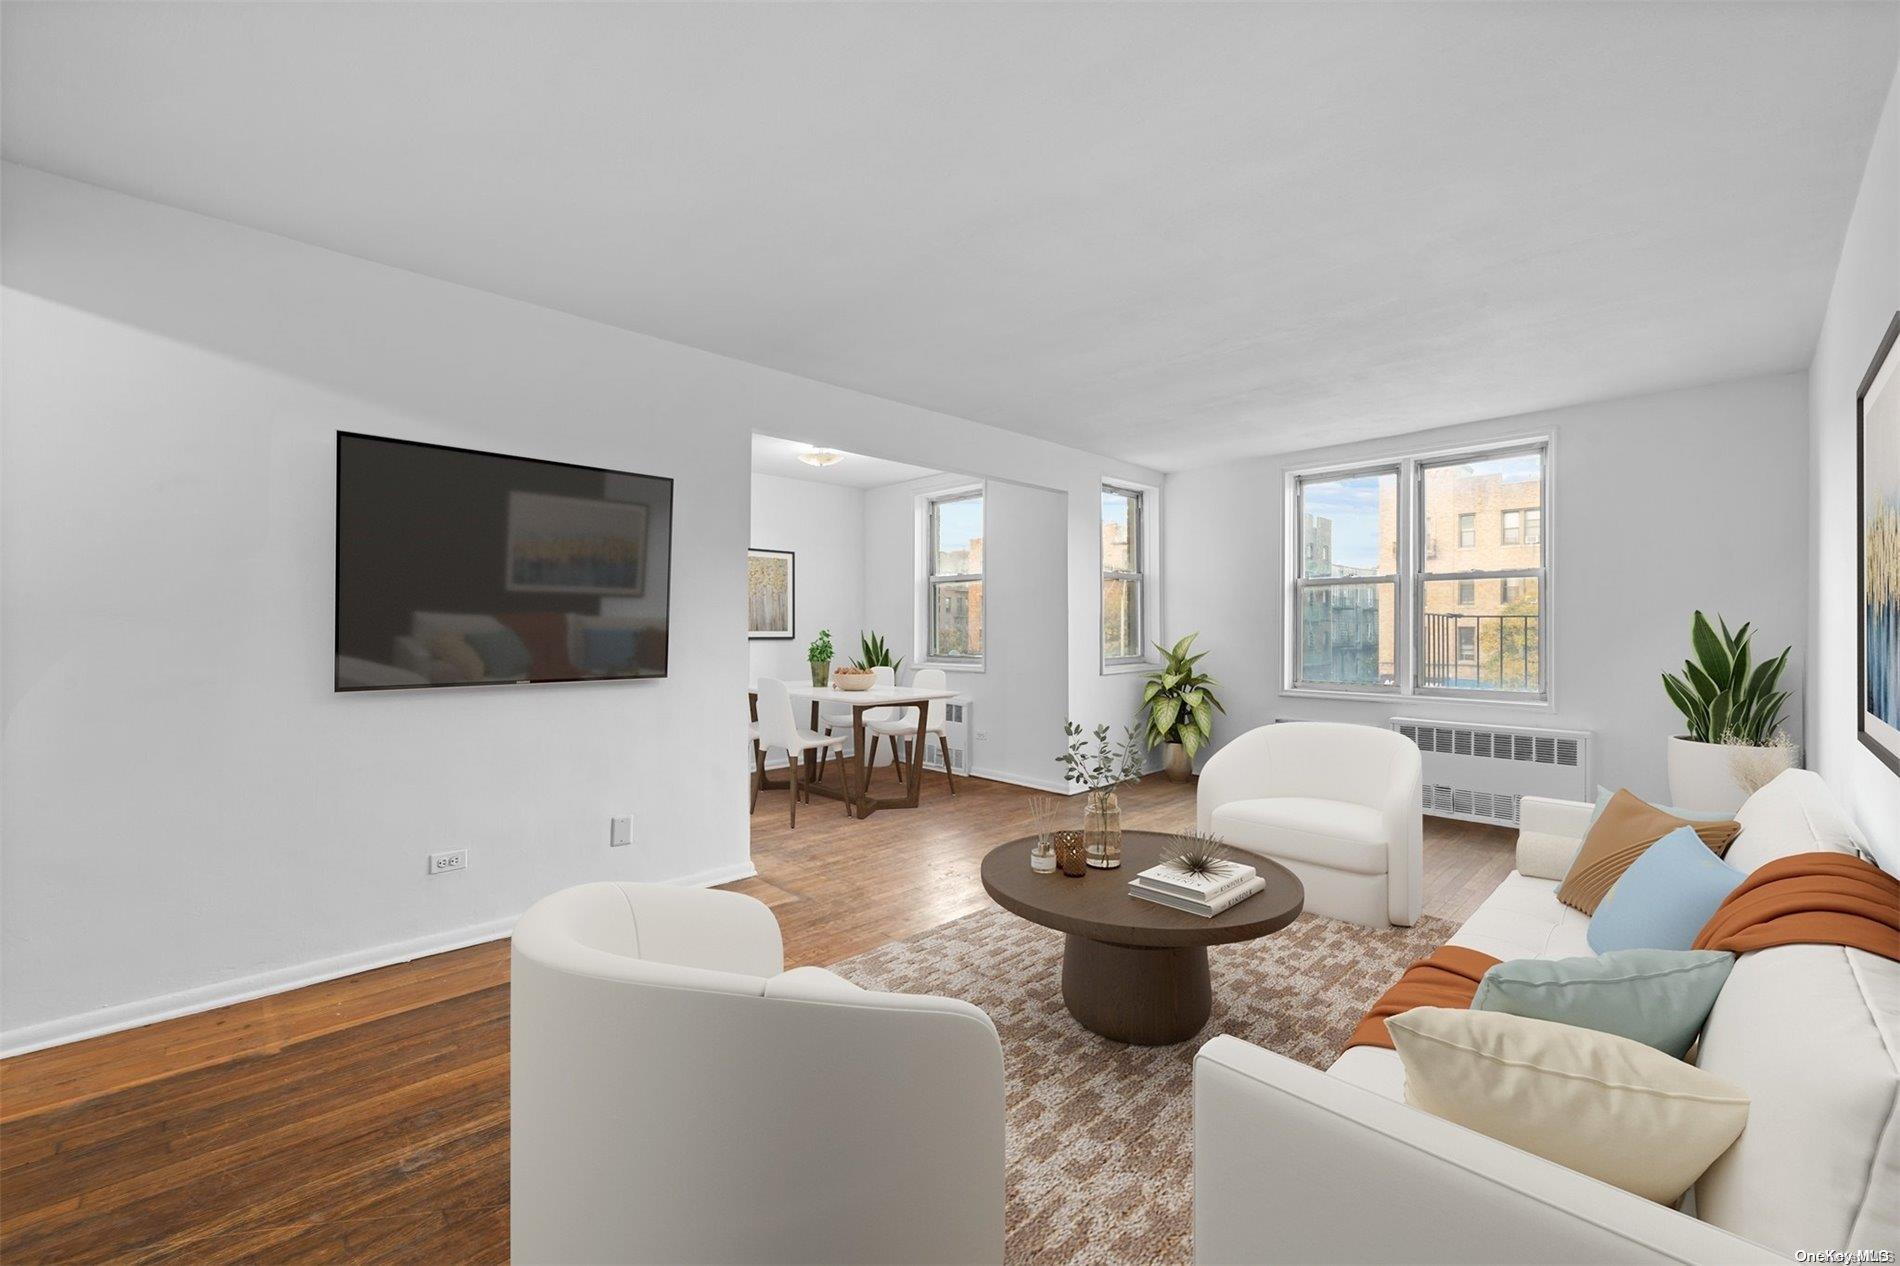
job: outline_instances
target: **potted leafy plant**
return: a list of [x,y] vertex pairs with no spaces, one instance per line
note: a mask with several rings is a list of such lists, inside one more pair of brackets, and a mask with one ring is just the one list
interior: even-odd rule
[[1687,721],[1687,734],[1669,739],[1668,770],[1672,803],[1712,812],[1734,812],[1754,787],[1794,764],[1798,751],[1780,732],[1783,710],[1791,693],[1777,688],[1792,648],[1786,648],[1776,657],[1756,662],[1752,656],[1752,627],[1746,623],[1732,632],[1719,615],[1715,626],[1698,610],[1692,617],[1691,639],[1694,658],[1684,661],[1683,674],[1663,673],[1664,690]]
[[1087,749],[1087,738],[1081,725],[1069,720],[1064,726],[1068,749],[1058,760],[1064,767],[1064,779],[1087,791],[1088,799],[1084,815],[1084,837],[1088,865],[1106,870],[1121,866],[1121,829],[1116,788],[1141,776],[1145,753],[1131,728],[1124,728],[1125,740],[1120,744],[1111,744],[1108,725],[1098,725],[1092,733],[1096,748],[1092,754]]
[[830,667],[834,652],[831,636],[828,629],[822,629],[809,646],[808,654],[813,687],[824,687],[829,679]]
[[861,643],[860,656],[852,661],[854,667],[865,669],[888,667],[895,673],[901,667],[902,657],[893,658],[884,638],[878,633],[861,631]]
[[1189,654],[1198,632],[1183,637],[1170,649],[1154,644],[1163,657],[1162,667],[1147,678],[1142,702],[1147,718],[1145,736],[1148,746],[1164,745],[1166,777],[1175,782],[1187,782],[1191,776],[1194,755],[1210,740],[1213,711],[1225,711],[1211,689],[1219,683],[1194,667],[1207,653]]

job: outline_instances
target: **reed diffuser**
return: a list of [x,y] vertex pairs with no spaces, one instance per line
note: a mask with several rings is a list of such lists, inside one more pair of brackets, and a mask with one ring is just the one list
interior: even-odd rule
[[1059,802],[1054,796],[1036,795],[1029,800],[1029,813],[1036,838],[1030,849],[1031,870],[1039,874],[1053,874],[1057,866],[1053,840],[1053,834],[1059,811]]

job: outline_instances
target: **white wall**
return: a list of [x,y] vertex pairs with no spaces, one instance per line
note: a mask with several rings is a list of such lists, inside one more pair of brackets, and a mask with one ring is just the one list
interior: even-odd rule
[[[0,1044],[13,1050],[496,934],[540,894],[594,878],[711,881],[749,869],[745,780],[708,753],[744,750],[744,585],[753,430],[951,469],[1005,472],[1054,488],[1154,474],[1016,434],[778,373],[10,165],[5,165],[4,471],[0,473],[0,706],[4,706],[4,846],[0,865]],[[667,681],[337,696],[331,692],[334,432],[341,427],[676,477],[672,660]],[[469,872],[429,879],[424,855],[447,846],[470,849]],[[633,816],[635,846],[608,850],[608,819]],[[1091,590],[1095,573],[1072,553],[1069,594]],[[1096,693],[1071,663],[1070,697]]]
[[863,607],[863,490],[854,487],[752,473],[750,547],[795,552],[795,584],[794,638],[750,640],[750,677],[808,679],[807,647],[822,627],[830,629],[836,651],[835,662],[847,662],[857,654]]
[[1858,741],[1857,543],[1856,394],[1861,380],[1900,301],[1900,76],[1898,72],[1870,155],[1809,374],[1811,515],[1809,608],[1812,667],[1807,713],[1811,763],[1844,799],[1886,869],[1900,871],[1900,779]]
[[[971,762],[972,773],[1052,790],[1063,790],[1055,760],[1063,749],[1062,725],[1068,708],[1069,654],[1065,573],[1068,565],[1067,494],[993,478],[985,484],[985,658],[982,670],[948,669],[948,684],[968,697],[975,729]],[[916,599],[920,553],[918,503],[923,495],[969,482],[953,478],[933,478],[868,490],[865,500],[865,614],[867,626],[883,633],[906,662],[902,672],[908,680],[924,639]]]
[[[1329,449],[1248,461],[1168,477],[1166,636],[1201,631],[1197,649],[1212,652],[1202,666],[1223,682],[1228,716],[1217,719],[1216,744],[1276,716],[1380,724],[1393,715],[1414,715],[1594,730],[1595,768],[1598,781],[1660,798],[1666,790],[1665,738],[1682,730],[1657,678],[1685,657],[1693,609],[1756,622],[1758,653],[1794,646],[1787,678],[1798,692],[1790,706],[1789,729],[1798,742],[1807,638],[1805,381],[1797,373],[1594,404]],[[1288,469],[1421,451],[1532,433],[1552,435],[1552,504],[1546,522],[1552,553],[1550,658],[1554,680],[1554,707],[1530,708],[1410,699],[1364,702],[1283,696],[1284,478]]]

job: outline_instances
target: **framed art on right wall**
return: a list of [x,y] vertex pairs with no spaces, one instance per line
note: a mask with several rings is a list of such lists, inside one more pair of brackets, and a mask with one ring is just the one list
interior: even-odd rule
[[1857,398],[1859,663],[1857,708],[1860,741],[1894,772],[1900,775],[1900,356],[1894,353],[1900,335],[1900,312],[1896,312],[1862,381]]

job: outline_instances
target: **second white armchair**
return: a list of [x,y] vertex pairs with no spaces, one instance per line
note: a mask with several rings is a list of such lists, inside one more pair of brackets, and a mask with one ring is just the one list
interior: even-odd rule
[[1260,727],[1231,740],[1205,764],[1197,790],[1197,825],[1236,846],[1265,855],[1293,870],[1306,889],[1306,911],[1365,925],[1414,925],[1420,913],[1422,878],[1421,759],[1416,745],[1396,732],[1365,725],[1295,722]]

